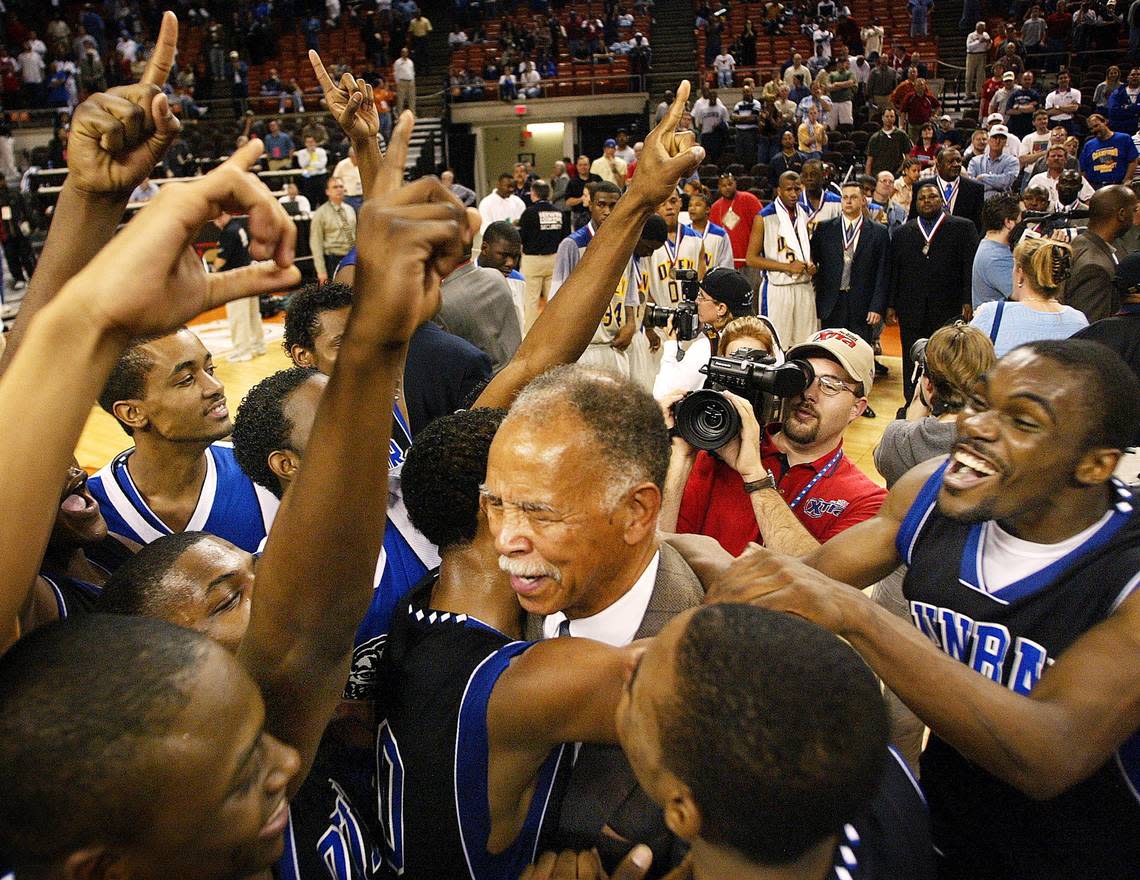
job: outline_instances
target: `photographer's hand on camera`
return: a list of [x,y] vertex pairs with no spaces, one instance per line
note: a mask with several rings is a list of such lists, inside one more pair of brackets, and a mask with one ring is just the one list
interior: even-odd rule
[[673,391],[659,399],[665,424],[671,436],[670,458],[664,490],[658,528],[665,532],[671,532],[676,530],[682,496],[696,457],[697,449],[688,443],[676,430],[674,407],[690,393],[688,389],[681,388]]
[[751,404],[745,398],[724,390],[723,395],[731,401],[740,417],[741,427],[739,434],[716,452],[717,456],[741,475],[744,482],[753,482],[766,476],[766,470],[763,466],[760,453],[761,427],[756,418]]

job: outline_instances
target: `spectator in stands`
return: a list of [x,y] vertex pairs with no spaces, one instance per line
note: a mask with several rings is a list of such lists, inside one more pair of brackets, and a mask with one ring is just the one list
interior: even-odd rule
[[902,103],[901,109],[907,120],[908,134],[913,140],[917,139],[923,125],[931,121],[935,113],[940,107],[939,103],[928,90],[926,81],[920,78],[915,81],[913,93],[909,94]]
[[[810,71],[803,63],[803,56],[797,51],[793,56],[792,64],[783,72],[784,81],[790,90],[794,90],[797,86],[812,81],[812,76]],[[797,77],[802,78],[798,84]]]
[[705,89],[702,98],[695,103],[693,109],[693,120],[699,135],[700,145],[704,147],[709,161],[716,162],[726,145],[729,116],[727,108],[720,99],[716,90]]
[[415,77],[416,73],[415,64],[410,56],[407,48],[403,48],[398,59],[393,63],[393,72],[396,83],[397,94],[395,111],[397,116],[406,109],[410,109],[414,114],[416,105],[415,84]]
[[515,223],[520,219],[526,207],[525,203],[515,194],[515,185],[513,176],[509,173],[503,171],[498,177],[495,190],[482,199],[479,204],[483,230],[492,223],[504,220]]
[[429,60],[427,51],[428,37],[432,30],[432,25],[429,19],[417,8],[415,15],[408,24],[408,33],[412,39],[415,63],[422,69],[427,69],[429,65]]
[[571,226],[574,231],[588,223],[590,219],[589,194],[586,188],[590,182],[601,182],[602,178],[591,172],[591,162],[587,156],[583,155],[578,157],[575,166],[576,176],[568,182],[565,193],[566,204],[571,213]]
[[986,29],[986,21],[978,21],[974,29],[966,38],[966,66],[965,83],[967,95],[980,95],[984,87],[986,62],[993,41]]
[[799,151],[808,159],[820,159],[828,141],[828,133],[825,125],[819,121],[817,108],[813,105],[808,107],[806,119],[798,126],[797,136]]
[[158,195],[159,187],[148,177],[143,180],[132,192],[129,199],[130,203],[144,203],[152,199]]
[[875,60],[875,65],[869,75],[867,86],[867,92],[870,102],[877,108],[882,108],[890,104],[892,94],[898,85],[898,73],[888,64],[888,58],[884,55],[879,55]]
[[[751,281],[754,289],[758,286],[759,274],[745,266],[748,243],[754,219],[761,209],[760,201],[751,193],[739,191],[734,175],[726,171],[721,174],[718,180],[719,199],[711,206],[709,214],[711,222],[725,229],[732,247],[735,268],[745,274]],[[802,159],[798,166],[802,167]],[[789,137],[791,132],[785,132]]]
[[755,98],[752,86],[745,84],[742,90],[742,98],[733,108],[730,118],[735,138],[735,151],[738,158],[748,168],[754,163],[767,163],[771,148],[766,137],[762,146],[758,145],[760,116],[766,111],[763,104]]
[[1118,86],[1110,95],[1107,102],[1108,112],[1108,121],[1113,130],[1130,135],[1136,134],[1138,121],[1140,117],[1140,68],[1134,66],[1129,72],[1126,83]]
[[1058,74],[1057,87],[1046,96],[1044,107],[1050,119],[1050,125],[1060,125],[1070,134],[1076,134],[1074,114],[1079,112],[1081,101],[1081,92],[1071,87],[1071,76],[1069,72],[1063,70]]
[[589,170],[591,175],[596,175],[603,180],[610,182],[622,189],[626,186],[628,168],[626,162],[617,156],[617,149],[618,145],[615,139],[610,138],[605,141],[603,147],[603,156],[593,161]]
[[1090,136],[1086,141],[1080,156],[1080,168],[1085,177],[1095,188],[1130,181],[1135,174],[1137,159],[1140,155],[1131,137],[1127,133],[1113,131],[1102,114],[1093,114],[1088,119]]
[[1043,107],[1042,97],[1034,86],[1035,80],[1033,71],[1027,70],[1022,73],[1020,85],[1012,91],[1006,102],[1004,112],[1010,133],[1014,134],[1023,139],[1032,132],[1034,112]]
[[854,124],[853,105],[857,87],[855,76],[850,67],[848,53],[846,47],[840,47],[836,50],[835,67],[828,70],[828,96],[832,104],[832,108],[827,120],[829,128],[837,129],[840,124],[849,125]]
[[268,160],[268,170],[278,170],[291,167],[294,153],[296,152],[294,141],[288,133],[282,131],[278,120],[272,118],[267,124],[268,131],[263,140]]
[[1119,310],[1119,296],[1112,282],[1120,259],[1113,242],[1132,226],[1138,197],[1128,186],[1110,185],[1096,191],[1089,203],[1088,229],[1073,241],[1071,273],[1063,298],[1066,303],[1082,312],[1090,323],[1104,319]]
[[[1068,155],[1064,147],[1059,145],[1050,146],[1045,157],[1046,166],[1044,170],[1034,175],[1029,181],[1028,187],[1043,187],[1048,193],[1050,206],[1058,204],[1058,183],[1066,169]],[[1094,190],[1090,183],[1081,177],[1080,197],[1086,202],[1092,195]]]
[[818,80],[811,84],[808,96],[803,98],[799,103],[797,110],[797,118],[801,123],[806,119],[809,108],[815,108],[817,120],[824,123],[832,117],[832,103],[830,98],[824,94],[824,84]]
[[895,187],[895,176],[889,171],[881,171],[875,179],[875,187],[868,206],[872,219],[886,226],[889,234],[893,235],[894,231],[906,221],[908,208],[899,203],[897,191]]
[[[300,217],[307,218],[311,213],[311,206],[308,199],[301,194],[295,181],[291,180],[286,185],[286,195],[279,197],[279,202],[286,207],[287,211]],[[291,205],[296,207],[290,208]]]
[[971,302],[975,311],[984,303],[1011,298],[1013,287],[1013,257],[1010,247],[1010,234],[1020,221],[1021,211],[1017,198],[1008,194],[1002,194],[988,200],[983,207],[982,216],[984,235],[978,246],[973,261]]
[[525,64],[525,69],[521,75],[520,86],[521,84],[521,94],[526,98],[537,98],[542,96],[541,76],[536,69],[533,61],[527,61]]
[[[773,136],[780,131],[789,129],[795,126],[798,104],[790,98],[790,91],[784,83],[780,82],[777,88],[777,96],[772,106],[772,124],[776,131],[771,132]],[[770,152],[774,153],[777,145],[774,137],[769,137],[771,147]]]
[[984,186],[984,198],[988,200],[999,194],[1009,192],[1020,171],[1019,160],[1004,153],[1008,131],[1005,126],[999,124],[992,127],[989,132],[988,150],[985,154],[973,157],[970,161],[967,172],[970,178]]
[[308,199],[310,203],[319,205],[324,199],[324,192],[327,179],[328,154],[324,148],[318,146],[316,137],[312,135],[306,135],[303,148],[295,152],[295,158],[298,166],[301,170],[301,191]]
[[16,59],[19,69],[23,92],[23,96],[27,106],[35,108],[44,106],[45,100],[44,81],[45,63],[42,55],[31,47],[31,42],[27,41],[24,45],[24,50]]
[[[105,91],[107,87],[106,77],[103,64],[96,49],[93,44],[87,44],[79,63],[80,86],[84,95]],[[0,67],[4,60],[0,57]]]
[[1002,75],[1002,85],[993,95],[987,108],[989,115],[1000,114],[1004,123],[1005,120],[1005,112],[1008,101],[1016,88],[1016,74],[1011,70],[1006,70]]
[[791,171],[797,174],[801,171],[804,163],[808,161],[808,157],[798,149],[797,137],[793,132],[785,130],[781,135],[781,149],[770,161],[769,174],[771,186],[775,186],[786,171]]
[[240,117],[245,113],[248,101],[248,64],[240,58],[238,51],[230,51],[225,73],[226,79],[230,86],[231,92],[232,104],[234,115]]
[[993,63],[991,77],[986,80],[981,89],[980,94],[979,118],[983,118],[988,114],[993,98],[997,91],[1003,88],[1005,71],[1003,63],[999,60]]
[[1018,159],[1020,166],[1024,168],[1032,166],[1045,156],[1047,150],[1054,141],[1054,134],[1048,129],[1049,117],[1047,111],[1039,108],[1033,115],[1034,130],[1024,137],[1020,147]]
[[913,145],[909,155],[918,161],[923,170],[932,166],[941,147],[935,136],[935,126],[928,122],[922,126],[919,137]]
[[726,51],[722,51],[713,59],[713,66],[716,73],[717,83],[718,87],[729,88],[733,87],[733,76],[736,65],[736,60],[730,52]]
[[558,210],[565,212],[568,210],[565,201],[566,190],[571,180],[567,168],[573,162],[567,157],[560,160],[556,160],[553,166],[549,181],[552,190],[550,200]]
[[456,182],[453,170],[449,168],[443,171],[440,176],[441,182],[446,187],[467,207],[475,207],[477,199],[476,193],[469,188]]
[[1098,113],[1108,113],[1108,102],[1109,98],[1121,84],[1121,71],[1119,66],[1111,65],[1107,68],[1105,80],[1098,85],[1094,93],[1093,104]]
[[514,73],[509,69],[505,68],[500,76],[498,81],[499,99],[505,102],[512,102],[516,100],[518,96],[518,91],[517,82]]
[[345,201],[358,213],[363,203],[363,187],[355,147],[350,145],[347,156],[336,165],[332,176],[340,180],[345,187]]
[[327,200],[312,214],[309,243],[318,283],[325,284],[335,273],[339,263],[355,245],[357,220],[355,211],[345,200],[345,186],[339,178],[330,177],[326,189]]

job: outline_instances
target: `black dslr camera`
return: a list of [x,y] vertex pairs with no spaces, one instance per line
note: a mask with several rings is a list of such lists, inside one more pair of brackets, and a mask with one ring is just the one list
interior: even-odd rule
[[691,393],[675,404],[672,409],[676,432],[695,448],[710,451],[721,448],[738,435],[741,429],[740,417],[731,401],[720,392],[731,391],[749,400],[759,422],[766,422],[774,410],[778,399],[799,396],[814,380],[815,372],[808,361],[793,360],[776,367],[774,357],[759,349],[739,349],[731,356],[714,356],[700,371],[708,376],[705,388]]
[[665,328],[672,317],[674,331],[678,341],[689,341],[696,338],[700,332],[700,323],[697,313],[696,298],[700,288],[700,284],[697,269],[674,269],[671,274],[674,280],[679,282],[683,300],[675,307],[671,308],[647,304],[643,325],[652,328]]

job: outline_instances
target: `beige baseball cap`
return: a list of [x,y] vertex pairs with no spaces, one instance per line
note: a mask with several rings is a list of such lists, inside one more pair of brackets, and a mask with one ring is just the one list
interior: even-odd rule
[[821,356],[835,361],[840,364],[853,380],[862,383],[865,395],[869,397],[875,373],[874,353],[872,347],[861,337],[848,330],[840,328],[826,328],[817,332],[805,342],[791,348],[785,355],[788,360],[799,358],[805,359],[814,356]]

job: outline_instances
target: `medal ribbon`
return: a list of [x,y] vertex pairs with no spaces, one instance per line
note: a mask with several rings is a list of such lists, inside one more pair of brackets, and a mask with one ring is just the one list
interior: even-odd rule
[[918,226],[925,241],[924,253],[928,253],[930,246],[932,240],[945,220],[946,215],[943,211],[939,216],[930,232],[927,233],[922,217],[918,217]]
[[[845,217],[843,224],[844,250],[853,250],[857,241],[863,222],[863,218],[861,215],[859,219],[855,224],[848,224]],[[850,234],[847,228],[850,226]]]

